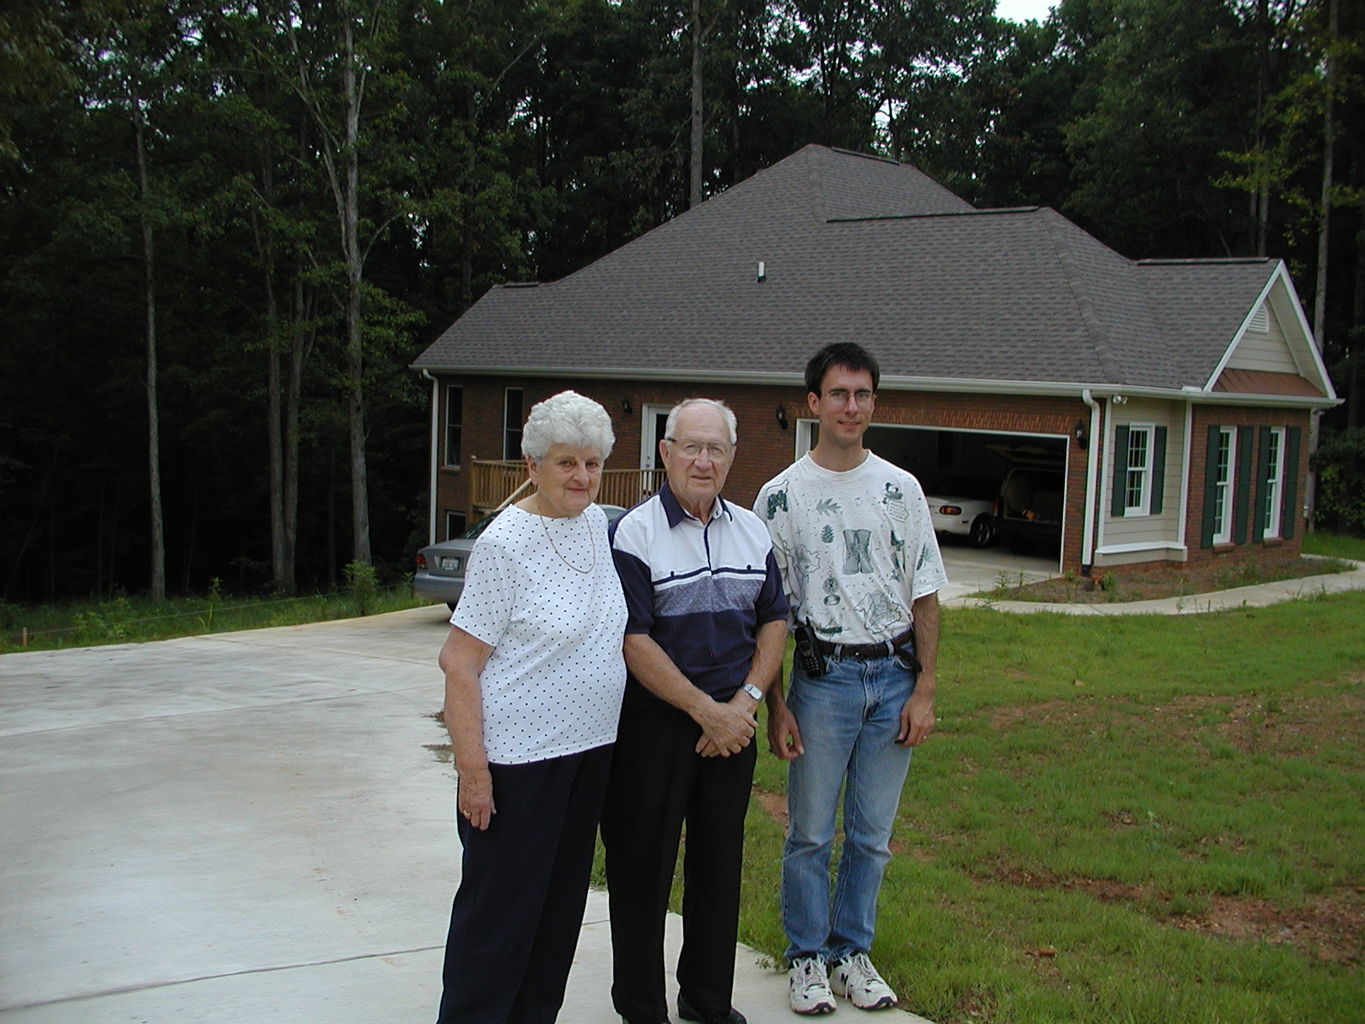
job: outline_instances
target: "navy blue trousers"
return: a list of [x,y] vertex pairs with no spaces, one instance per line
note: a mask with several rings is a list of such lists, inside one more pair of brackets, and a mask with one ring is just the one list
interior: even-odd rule
[[676,972],[681,992],[698,1010],[724,1018],[731,1008],[744,833],[743,828],[756,756],[756,742],[731,757],[701,757],[693,751],[702,731],[689,716],[671,707],[635,708],[628,701],[622,712],[602,826],[609,894],[613,956],[612,1004],[628,1024],[655,1024],[667,1020],[663,950],[665,919],[681,834],[685,825],[682,917],[684,938]]
[[491,765],[495,814],[488,830],[475,830],[461,817],[458,826],[463,849],[461,882],[454,898],[443,973],[444,987],[437,1024],[553,1024],[561,1006],[585,907],[597,829],[609,773],[612,747],[607,745],[574,755],[518,765]]

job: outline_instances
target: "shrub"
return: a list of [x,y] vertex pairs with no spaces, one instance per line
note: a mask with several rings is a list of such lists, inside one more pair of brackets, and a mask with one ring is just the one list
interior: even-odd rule
[[1336,432],[1324,431],[1312,460],[1312,466],[1317,475],[1315,526],[1357,536],[1365,536],[1365,427]]
[[357,615],[368,615],[373,608],[378,596],[378,576],[374,566],[365,562],[353,561],[345,565],[345,579],[355,604]]

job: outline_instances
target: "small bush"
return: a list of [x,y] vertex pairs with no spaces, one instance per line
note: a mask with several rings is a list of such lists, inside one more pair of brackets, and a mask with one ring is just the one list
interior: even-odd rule
[[369,563],[354,561],[345,565],[345,575],[346,583],[356,607],[357,615],[368,615],[373,608],[378,595],[378,576],[375,567]]

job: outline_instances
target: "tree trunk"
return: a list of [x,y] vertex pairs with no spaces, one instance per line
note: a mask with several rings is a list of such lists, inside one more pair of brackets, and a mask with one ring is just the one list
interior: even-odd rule
[[165,550],[159,455],[159,409],[157,392],[158,362],[157,356],[154,234],[148,209],[148,179],[146,163],[144,123],[140,99],[133,95],[131,103],[135,134],[137,168],[142,209],[140,214],[145,274],[146,390],[148,417],[148,443],[151,545],[150,594],[153,600],[164,600],[166,595],[165,580]]
[[1346,417],[1348,430],[1361,426],[1365,418],[1365,375],[1362,371],[1362,365],[1365,361],[1365,314],[1365,195],[1362,195],[1358,209],[1358,227],[1355,238],[1355,272],[1352,325],[1346,339],[1347,364],[1346,399]]
[[290,359],[284,422],[284,512],[286,567],[285,584],[291,594],[297,589],[298,492],[301,401],[303,369],[312,346],[312,308],[304,287],[305,257],[299,253],[295,270],[294,316],[290,339]]
[[1270,183],[1265,122],[1268,115],[1268,98],[1270,86],[1270,54],[1271,42],[1269,0],[1257,0],[1257,74],[1254,151],[1256,159],[1253,175],[1254,186],[1251,199],[1255,255],[1263,257],[1267,255]]
[[[284,498],[284,457],[282,431],[282,384],[278,305],[275,290],[273,233],[268,224],[263,230],[254,212],[252,220],[261,267],[264,293],[267,364],[267,429],[272,580],[277,593],[288,594],[293,591],[286,586],[287,562]],[[268,155],[264,161],[262,185],[267,206],[271,203],[272,196],[270,163]]]
[[356,76],[353,25],[349,16],[343,20],[343,96],[345,104],[345,119],[343,219],[343,244],[347,271],[346,328],[346,365],[349,390],[348,407],[352,495],[353,561],[369,564],[372,560],[369,527],[364,382],[363,319],[362,300],[363,260],[359,244],[359,192],[358,141],[361,95]]
[[692,0],[691,15],[692,19],[691,60],[691,127],[690,144],[689,207],[697,207],[703,200],[702,190],[704,125],[703,112],[702,29],[700,0]]
[[[1329,232],[1335,142],[1333,94],[1335,86],[1333,71],[1338,21],[1338,0],[1329,0],[1327,53],[1324,63],[1324,117],[1323,172],[1320,202],[1317,266],[1313,324],[1314,341],[1320,354],[1324,349],[1327,290],[1328,282]],[[1308,529],[1315,529],[1316,475],[1311,468],[1306,475],[1305,499],[1309,510]],[[1321,412],[1315,409],[1310,416],[1309,449],[1310,461],[1319,444]]]
[[1327,55],[1324,62],[1324,111],[1323,172],[1320,199],[1316,286],[1314,300],[1314,336],[1319,352],[1324,348],[1329,255],[1329,233],[1335,140],[1334,113],[1334,52],[1337,40],[1338,12],[1338,0],[1329,0]]

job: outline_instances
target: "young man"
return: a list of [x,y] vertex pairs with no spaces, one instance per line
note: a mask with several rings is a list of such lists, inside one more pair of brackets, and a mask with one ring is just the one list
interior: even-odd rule
[[682,947],[677,966],[679,1018],[704,1024],[744,1024],[744,1018],[731,1004],[745,816],[755,760],[755,712],[766,688],[779,674],[786,641],[787,605],[766,528],[749,510],[731,505],[720,496],[735,454],[735,417],[723,403],[700,398],[683,401],[670,412],[661,448],[667,479],[660,491],[612,524],[612,548],[628,604],[625,656],[629,673],[601,830],[605,848],[613,951],[612,1004],[627,1024],[659,1024],[668,1020],[664,974],[664,924],[682,827],[686,824]]
[[[760,489],[754,509],[768,524],[799,642],[787,697],[779,681],[767,691],[769,741],[774,753],[788,761],[789,828],[783,854],[782,912],[788,947],[791,1010],[801,1015],[833,1012],[836,992],[864,1011],[894,1007],[898,998],[870,962],[878,893],[890,852],[889,840],[911,751],[933,731],[939,617],[937,591],[947,582],[923,490],[913,476],[862,447],[873,414],[879,371],[876,361],[857,344],[838,343],[821,350],[806,366],[807,402],[820,424],[815,448]],[[831,902],[828,872],[840,786],[845,786],[843,847]]]

